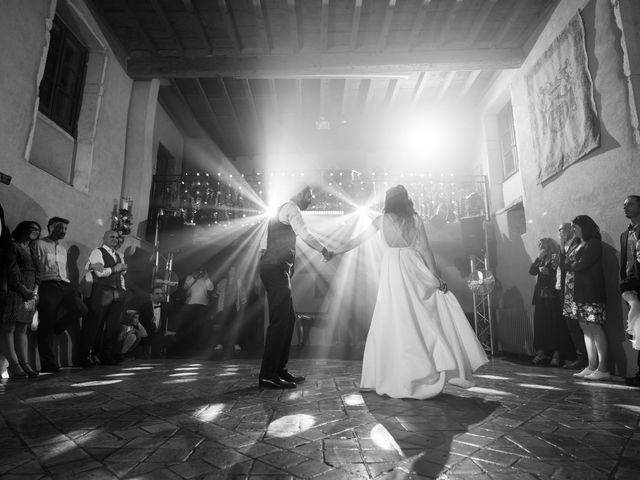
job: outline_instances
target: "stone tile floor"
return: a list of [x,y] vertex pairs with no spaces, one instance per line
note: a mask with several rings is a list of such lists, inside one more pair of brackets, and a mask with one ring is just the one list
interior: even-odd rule
[[417,478],[465,479],[640,479],[640,390],[618,382],[592,383],[572,379],[571,371],[523,365],[497,357],[477,373],[477,386],[467,391],[451,386],[438,398],[424,401],[391,399],[357,389],[361,365],[360,361],[304,358],[290,361],[290,370],[308,374],[308,381],[295,391],[259,390],[257,386],[258,359],[131,361],[116,367],[71,368],[33,380],[3,380],[0,389],[0,477],[5,480],[16,478],[107,479],[115,478],[148,479],[234,478],[394,479]]

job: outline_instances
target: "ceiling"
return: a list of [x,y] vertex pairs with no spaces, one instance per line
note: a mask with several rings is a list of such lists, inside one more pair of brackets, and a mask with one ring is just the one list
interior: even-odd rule
[[470,109],[477,105],[500,70],[519,67],[544,23],[559,0],[87,0],[131,78],[142,80],[156,78],[166,79],[160,92],[160,102],[191,136],[201,128],[228,157],[265,157],[276,145],[300,153],[313,152],[320,156],[348,152],[359,154],[382,147],[390,119],[443,106]]

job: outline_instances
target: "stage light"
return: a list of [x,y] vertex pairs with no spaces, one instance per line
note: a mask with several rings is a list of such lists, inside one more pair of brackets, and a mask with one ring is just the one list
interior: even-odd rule
[[365,206],[360,206],[356,209],[355,213],[356,215],[361,216],[367,217],[370,211],[369,207]]
[[266,210],[265,213],[265,215],[269,218],[273,218],[277,215],[278,211],[278,205],[269,205]]

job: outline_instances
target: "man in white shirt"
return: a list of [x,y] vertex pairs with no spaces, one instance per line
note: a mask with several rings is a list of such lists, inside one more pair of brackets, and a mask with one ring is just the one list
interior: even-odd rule
[[78,290],[70,282],[67,260],[68,250],[64,239],[66,235],[69,220],[59,217],[53,217],[48,222],[47,226],[49,235],[37,241],[35,247],[36,260],[41,280],[39,291],[39,299],[37,307],[39,320],[37,339],[41,366],[41,371],[54,373],[60,370],[54,350],[55,335],[61,334],[74,322],[87,313],[87,309]]
[[203,339],[208,339],[210,336],[211,322],[209,322],[209,296],[214,289],[214,286],[206,270],[202,267],[198,267],[196,270],[187,275],[183,284],[183,288],[187,293],[187,297],[181,311],[179,323],[176,329],[176,343],[174,347],[176,353],[191,353],[202,347],[206,347],[206,345],[202,345]]
[[268,388],[294,388],[306,379],[302,375],[295,376],[287,370],[290,346],[296,319],[291,292],[291,277],[294,271],[296,248],[296,238],[300,237],[306,244],[323,255],[324,259],[328,261],[334,256],[314,235],[309,232],[302,218],[301,210],[306,210],[311,203],[313,197],[311,188],[307,186],[289,201],[280,206],[275,217],[269,220],[267,232],[267,243],[260,260],[260,275],[267,294],[269,309],[269,324],[266,335],[265,346],[259,378],[259,387]]
[[126,289],[124,275],[127,268],[123,258],[116,250],[118,243],[118,233],[110,230],[103,235],[103,245],[91,252],[88,263],[92,267],[93,285],[89,301],[90,313],[83,322],[80,346],[81,366],[88,367],[94,364],[91,354],[97,354],[102,364],[112,365],[118,363],[119,355],[117,340],[121,324],[121,318],[125,308],[125,295]]

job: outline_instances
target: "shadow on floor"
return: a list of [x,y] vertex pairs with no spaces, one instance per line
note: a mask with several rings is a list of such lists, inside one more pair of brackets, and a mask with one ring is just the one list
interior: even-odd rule
[[501,404],[496,401],[488,401],[475,397],[461,397],[444,393],[430,400],[394,399],[378,395],[374,392],[363,392],[363,398],[369,410],[383,427],[390,433],[404,457],[408,459],[415,458],[410,467],[410,471],[429,478],[434,478],[457,461],[456,454],[451,454],[451,449],[453,438],[465,433],[473,426],[487,419]]

